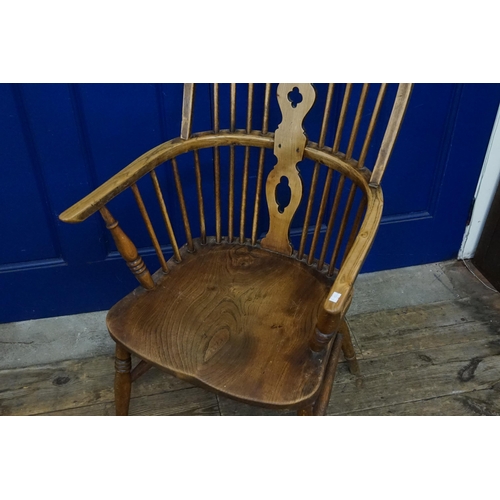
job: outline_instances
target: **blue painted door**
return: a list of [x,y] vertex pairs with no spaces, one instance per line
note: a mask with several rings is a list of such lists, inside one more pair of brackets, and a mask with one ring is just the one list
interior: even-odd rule
[[[82,224],[68,225],[59,222],[57,215],[151,147],[178,135],[180,128],[182,86],[177,84],[139,85],[24,85],[0,85],[0,161],[2,176],[0,193],[0,322],[5,322],[106,309],[137,285],[120,258],[99,216],[94,215]],[[500,85],[420,84],[415,86],[403,127],[383,183],[386,204],[383,221],[373,248],[364,268],[364,272],[456,258],[500,99]],[[157,265],[146,232],[138,225],[130,234],[148,265],[155,269]],[[196,106],[210,107],[210,86],[201,84],[197,92]],[[197,130],[210,128],[210,115],[205,112],[194,125]],[[112,202],[116,215],[128,202],[125,194]],[[271,131],[280,119],[276,112],[271,125]],[[181,224],[179,215],[174,215],[177,224]],[[133,219],[127,227],[135,227]]]

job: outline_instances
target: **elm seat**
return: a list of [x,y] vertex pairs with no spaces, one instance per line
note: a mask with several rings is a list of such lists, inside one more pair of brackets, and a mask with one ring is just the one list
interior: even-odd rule
[[[328,352],[315,353],[307,347],[317,321],[319,309],[335,279],[296,259],[249,245],[217,243],[212,239],[205,246],[194,240],[195,252],[188,252],[186,247],[181,249],[182,261],[178,264],[171,258],[168,274],[159,276],[154,290],[137,289],[115,305],[108,313],[107,326],[112,337],[140,358],[181,378],[211,390],[220,391],[237,400],[279,408],[298,408],[313,400],[319,389],[324,373]],[[252,384],[242,385],[239,378],[252,379]],[[282,298],[279,303],[271,299],[276,296]]]
[[[61,221],[78,223],[99,211],[112,235],[116,248],[142,286],[117,303],[107,315],[108,330],[116,343],[115,372],[116,415],[128,415],[132,383],[153,366],[222,395],[251,404],[280,409],[296,409],[299,415],[326,415],[340,352],[354,375],[360,374],[346,316],[353,297],[354,283],[373,242],[382,216],[383,196],[380,183],[400,128],[412,85],[329,84],[315,88],[312,84],[278,84],[274,99],[271,84],[213,84],[208,109],[195,105],[195,84],[185,84],[180,135],[149,150],[60,216]],[[139,236],[142,223],[143,251],[156,253],[160,269],[152,276],[135,246],[110,211],[108,203],[126,190],[133,195],[114,206],[123,214],[138,209],[132,222],[123,217],[123,227]],[[317,135],[307,136],[303,126],[306,115]],[[214,117],[207,129],[191,132],[195,124],[206,123],[208,117]],[[228,108],[221,106],[221,93],[229,96]],[[141,359],[132,370],[132,352]]]

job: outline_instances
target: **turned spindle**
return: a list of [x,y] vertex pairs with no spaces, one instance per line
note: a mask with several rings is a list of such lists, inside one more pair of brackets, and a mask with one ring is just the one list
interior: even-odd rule
[[115,242],[118,251],[125,261],[132,272],[143,287],[149,290],[153,289],[155,285],[151,275],[142,259],[138,254],[137,249],[128,236],[123,232],[118,223],[106,207],[101,207],[100,212],[106,224],[107,229],[109,229]]
[[115,396],[116,416],[124,416],[128,415],[131,391],[131,354],[118,344],[116,345],[115,362]]

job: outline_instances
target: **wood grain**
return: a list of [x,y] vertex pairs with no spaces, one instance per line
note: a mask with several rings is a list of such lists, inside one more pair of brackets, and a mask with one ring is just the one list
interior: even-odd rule
[[[217,401],[216,396],[201,389],[197,388],[191,388],[173,392],[164,392],[147,396],[132,398],[129,415],[134,416],[219,416],[220,414]],[[114,415],[114,403],[100,403],[81,407],[71,408],[38,414],[42,416],[110,416]]]
[[[283,119],[275,133],[274,153],[277,159],[277,163],[269,174],[266,183],[266,196],[269,212],[269,230],[267,234],[262,240],[261,246],[291,256],[292,250],[288,235],[291,221],[298,207],[302,197],[302,183],[296,164],[303,159],[303,154],[307,139],[302,126],[303,120],[313,105],[315,98],[314,88],[309,84],[291,83],[293,84],[279,84],[277,96]],[[286,207],[279,207],[276,197],[277,186],[285,180],[290,192],[290,201]],[[299,93],[302,100],[296,104],[289,98],[294,91]]]
[[107,323],[111,335],[139,357],[184,379],[242,401],[284,408],[304,406],[316,396],[325,367],[322,359],[329,353],[313,354],[308,347],[308,341],[314,329],[319,310],[330,285],[330,280],[310,267],[291,258],[246,245],[214,244],[213,239],[203,246],[195,239],[195,254],[183,252],[181,265],[169,262],[170,272],[159,283],[153,294],[144,294],[138,289],[114,306],[108,314]]
[[445,350],[441,347],[400,353],[392,356],[384,356],[367,360],[360,360],[361,370],[363,374],[362,385],[357,385],[352,381],[352,377],[344,368],[338,371],[328,412],[330,414],[344,414],[417,401],[425,399],[453,394],[464,395],[473,391],[490,389],[499,385],[500,379],[499,346],[485,344],[483,340],[457,345],[448,345]]
[[155,286],[153,279],[142,258],[138,253],[137,248],[121,228],[118,223],[106,207],[101,207],[100,212],[106,224],[107,229],[111,232],[114,241],[118,251],[125,261],[127,265],[139,282],[145,289],[150,290],[154,288]]
[[412,89],[412,84],[402,84],[399,85],[395,101],[379,152],[370,180],[370,186],[377,187],[381,181],[386,168],[398,135],[410,97]]
[[188,139],[191,134],[192,124],[193,110],[195,90],[195,83],[184,83],[183,98],[182,116],[180,137],[183,139]]
[[[216,133],[210,131],[194,134],[187,141],[177,138],[166,142],[148,151],[134,161],[97,188],[91,193],[60,214],[59,218],[64,222],[71,223],[78,223],[83,221],[98,210],[116,196],[135,183],[146,174],[152,171],[159,165],[189,151],[211,147],[232,145],[251,146],[266,149],[274,149],[274,134],[269,132],[253,131],[249,134],[244,131],[238,131],[232,132],[224,130]],[[308,158],[340,171],[358,184],[367,185],[366,180],[371,173],[367,170],[354,171],[357,164],[356,160],[346,161],[342,155],[336,155],[326,148],[318,148],[316,144],[309,142],[304,151],[304,158]]]
[[[98,356],[97,357],[57,362],[46,365],[0,371],[0,415],[31,415],[62,410],[73,409],[78,414],[78,408],[98,404],[110,405],[114,415],[115,409],[113,386],[114,370],[113,356]],[[169,391],[177,391],[192,387],[188,383],[157,370],[151,370],[134,383],[132,388],[131,411],[134,407],[134,398],[152,395]]]

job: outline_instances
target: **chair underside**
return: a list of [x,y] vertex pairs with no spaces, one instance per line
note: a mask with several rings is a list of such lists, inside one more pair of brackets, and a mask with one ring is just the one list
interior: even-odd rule
[[192,383],[247,403],[277,408],[299,408],[313,401],[318,393],[327,363],[329,350],[314,354],[308,346],[322,304],[335,277],[329,277],[304,262],[248,244],[218,243],[209,237],[205,245],[194,239],[194,252],[181,248],[182,262],[170,258],[167,275],[159,271],[155,276],[156,287],[148,292],[139,287],[115,305],[108,313],[107,324],[111,335],[118,343],[145,361]]

